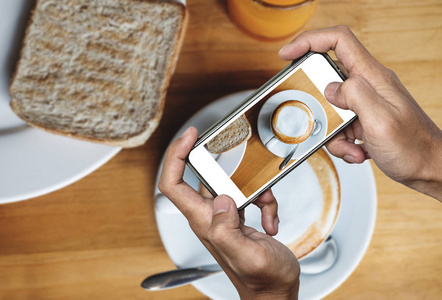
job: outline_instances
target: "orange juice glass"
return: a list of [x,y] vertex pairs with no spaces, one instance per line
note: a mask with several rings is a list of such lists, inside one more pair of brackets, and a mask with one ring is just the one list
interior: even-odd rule
[[288,36],[294,33],[303,27],[307,22],[316,8],[317,0],[227,0],[229,14],[233,22],[242,29],[253,36],[266,39],[280,39]]

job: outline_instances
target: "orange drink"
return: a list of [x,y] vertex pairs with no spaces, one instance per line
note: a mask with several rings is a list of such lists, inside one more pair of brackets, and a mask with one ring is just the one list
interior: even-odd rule
[[238,26],[254,36],[269,39],[279,39],[290,35],[302,28],[307,22],[316,8],[317,0],[228,0],[227,3],[230,16],[233,22]]

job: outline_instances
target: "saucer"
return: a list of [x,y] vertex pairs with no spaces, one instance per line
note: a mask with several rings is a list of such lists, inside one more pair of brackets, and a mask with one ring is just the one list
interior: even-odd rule
[[[319,274],[311,275],[301,274],[301,283],[299,293],[299,299],[316,299],[324,297],[342,284],[350,275],[360,262],[368,247],[373,232],[376,215],[376,190],[374,178],[369,162],[358,165],[350,165],[337,158],[331,157],[337,171],[341,186],[341,205],[338,219],[331,234],[337,243],[339,254],[337,260],[331,269]],[[180,213],[170,214],[155,210],[158,229],[164,246],[168,254],[177,267],[184,268],[217,263],[191,230],[186,219]],[[202,122],[206,122],[207,127],[217,120],[210,116],[216,115],[222,106],[224,112],[233,108],[254,91],[249,90],[224,97],[210,104],[198,112],[187,122],[183,125],[174,138],[178,138],[187,127]],[[238,294],[226,275],[223,273],[196,281],[193,284],[198,290],[213,299],[239,299]],[[296,169],[301,171],[305,168],[304,184],[304,191],[311,191],[311,193],[304,196],[313,197],[319,192],[315,189],[305,189],[305,185],[310,181],[317,180],[313,172],[308,171],[309,163],[303,163]],[[285,180],[290,180],[291,174],[281,180],[273,189],[278,198],[288,194]],[[198,189],[199,181],[187,167],[184,174],[184,180],[194,188]],[[250,206],[246,208],[249,224],[257,221],[250,218],[256,208]],[[163,158],[158,173],[155,194],[159,193],[157,186],[163,163]]]
[[[314,118],[320,122],[322,126],[320,132],[314,136],[310,136],[307,140],[300,144],[292,159],[298,159],[303,156],[306,152],[324,139],[327,131],[327,116],[321,104],[311,95],[305,92],[297,90],[286,90],[277,93],[268,99],[262,107],[259,113],[257,126],[260,139],[264,145],[273,137],[273,134],[270,127],[271,119],[271,115],[278,105],[287,100],[297,100],[307,105],[311,110],[314,116]],[[271,147],[270,151],[274,154],[284,159],[296,145],[287,144],[277,140],[275,145]]]

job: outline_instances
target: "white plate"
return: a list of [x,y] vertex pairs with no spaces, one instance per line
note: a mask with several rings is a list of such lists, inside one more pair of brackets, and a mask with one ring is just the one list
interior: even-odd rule
[[[277,107],[281,103],[288,100],[297,100],[302,102],[310,108],[314,116],[314,118],[320,122],[322,126],[320,132],[315,135],[308,138],[307,140],[300,144],[298,149],[293,156],[293,159],[298,159],[306,153],[310,149],[324,139],[327,131],[327,117],[323,108],[319,101],[311,95],[305,92],[297,90],[284,90],[270,97],[262,107],[259,114],[257,127],[260,138],[265,145],[273,136],[270,126],[272,113]],[[295,145],[287,144],[277,140],[275,145],[271,147],[270,151],[277,156],[284,158],[291,152]]]
[[[364,254],[369,244],[373,232],[376,215],[376,189],[373,175],[369,162],[359,165],[349,165],[338,159],[332,158],[337,170],[341,185],[341,204],[340,213],[332,234],[339,248],[338,258],[334,266],[325,272],[317,275],[301,275],[300,299],[319,299],[330,293],[346,280],[357,266]],[[171,259],[178,267],[183,268],[215,263],[214,259],[201,243],[191,230],[186,219],[180,214],[169,214],[156,210],[156,219],[162,241]],[[253,91],[245,91],[222,98],[210,104],[195,114],[178,132],[174,140],[189,126],[201,122],[212,123],[217,120],[212,117],[218,114],[219,107],[223,107],[224,111],[231,109]],[[238,299],[237,292],[225,274],[220,274],[194,282],[193,285],[201,292],[214,299]],[[301,172],[308,175],[303,177],[303,196],[313,196],[318,192],[313,189],[305,189],[306,183],[309,179],[316,180],[314,173],[308,171],[308,164],[302,164],[295,172]],[[293,179],[291,174],[285,178],[273,188],[277,196],[282,197],[288,194],[284,181]],[[198,187],[199,182],[190,170],[186,169],[184,180],[194,188]],[[246,208],[246,212],[255,209],[251,206]],[[257,220],[247,220],[248,223],[260,222]],[[157,178],[158,183],[161,166]],[[305,191],[310,190],[311,194]],[[302,172],[303,168],[307,172]],[[160,192],[156,188],[156,193]]]
[[111,147],[72,139],[51,134],[28,126],[17,117],[10,109],[9,83],[28,19],[30,10],[34,1],[20,0],[1,0],[0,5],[0,138],[0,204],[32,198],[57,190],[87,175],[99,167],[115,155],[121,148]]

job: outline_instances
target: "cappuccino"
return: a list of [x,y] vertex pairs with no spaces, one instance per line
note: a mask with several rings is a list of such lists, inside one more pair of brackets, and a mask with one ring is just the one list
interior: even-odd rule
[[271,128],[274,134],[277,139],[285,143],[292,144],[296,144],[304,142],[312,133],[314,126],[314,117],[309,107],[302,102],[294,100],[290,100],[282,103],[276,108],[272,116]]
[[298,108],[294,106],[284,106],[279,113],[276,124],[276,129],[280,131],[284,135],[292,137],[299,137],[305,134],[308,130],[310,117],[306,111],[302,109]]

